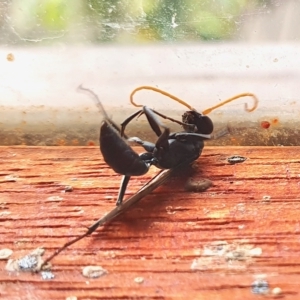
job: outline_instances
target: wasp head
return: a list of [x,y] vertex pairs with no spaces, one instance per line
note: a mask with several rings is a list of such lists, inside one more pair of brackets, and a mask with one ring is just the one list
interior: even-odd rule
[[193,132],[203,134],[211,134],[213,130],[213,123],[211,119],[207,116],[202,114],[195,111],[186,111],[182,116],[182,122],[186,124],[184,125],[183,126],[184,130],[188,132]]

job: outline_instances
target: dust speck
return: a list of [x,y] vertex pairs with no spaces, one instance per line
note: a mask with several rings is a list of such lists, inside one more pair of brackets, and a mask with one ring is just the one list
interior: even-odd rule
[[275,296],[280,296],[282,293],[282,289],[280,287],[276,287],[272,289],[272,294]]
[[115,258],[116,257],[116,253],[113,251],[105,251],[104,254],[104,256],[111,258]]
[[100,266],[87,266],[83,269],[82,273],[84,277],[91,278],[98,278],[102,276],[107,274],[108,273],[107,270],[106,270]]
[[142,277],[138,277],[134,278],[134,281],[139,284],[140,284],[144,282],[144,278]]
[[75,300],[79,299],[75,296],[70,296],[66,297],[66,300]]
[[262,279],[258,279],[260,280],[256,280],[252,283],[251,288],[253,294],[267,294],[269,291],[269,285],[267,281]]
[[212,242],[204,246],[204,249],[198,249],[199,257],[193,260],[190,268],[193,270],[201,270],[199,271],[220,269],[227,270],[243,270],[254,262],[254,257],[260,256],[262,253],[262,248],[256,248],[251,245],[247,244],[243,239],[239,243],[228,243],[225,241],[218,241]]
[[63,200],[63,197],[57,196],[51,196],[47,198],[47,201],[54,202]]
[[16,182],[18,177],[19,176],[12,175],[8,175],[4,177],[4,180],[7,182]]
[[0,212],[0,217],[9,215],[12,213],[9,211],[2,211],[4,212]]
[[67,185],[66,187],[65,185],[64,191],[67,192],[72,192],[73,191],[73,187],[71,185]]
[[7,271],[14,272],[18,271],[25,272],[30,272],[39,271],[42,265],[43,261],[41,257],[44,253],[44,249],[42,248],[37,248],[29,254],[21,258],[17,259],[9,259],[7,263],[5,268]]
[[0,252],[0,260],[4,260],[9,258],[13,252],[11,249],[3,248],[5,249],[1,249]]
[[174,211],[172,206],[167,206],[166,208],[167,214],[171,214],[169,215],[174,214],[177,212],[175,211]]
[[45,280],[50,280],[55,278],[55,275],[50,271],[42,271],[41,274],[42,279]]
[[261,127],[265,129],[268,129],[271,125],[269,121],[262,121],[261,123]]
[[242,156],[236,155],[234,155],[227,158],[228,163],[233,164],[242,163],[247,160],[247,158]]
[[262,255],[262,249],[258,247],[254,248],[248,250],[248,255],[253,257],[257,257]]
[[16,59],[15,58],[13,54],[12,53],[8,53],[6,59],[7,57],[7,61],[12,62]]
[[263,202],[270,202],[271,198],[272,197],[268,195],[264,195],[262,198]]

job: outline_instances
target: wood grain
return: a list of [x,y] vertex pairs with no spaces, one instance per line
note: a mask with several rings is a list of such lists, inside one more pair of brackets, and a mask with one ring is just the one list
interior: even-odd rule
[[[22,273],[10,273],[5,270],[6,260],[0,261],[0,296],[4,299],[64,299],[70,295],[81,299],[256,299],[261,297],[252,293],[251,285],[258,278],[263,278],[269,283],[270,293],[265,297],[274,298],[271,292],[277,286],[283,291],[279,296],[285,299],[299,299],[300,247],[300,227],[299,220],[300,200],[299,147],[207,147],[191,171],[182,171],[127,212],[89,237],[72,246],[54,259],[52,270],[56,278],[48,281],[43,280],[40,274]],[[97,219],[114,208],[120,177],[107,167],[100,156],[98,147],[0,147],[0,247],[13,249],[13,258],[21,257],[42,245],[46,250],[45,257],[49,256],[55,249],[74,237],[82,233]],[[184,192],[183,186],[188,176],[196,180],[206,178],[213,180],[213,186],[201,193]],[[153,167],[147,175],[132,179],[126,196],[132,195],[159,171]],[[108,274],[96,279],[88,279],[82,276],[82,268],[88,265],[99,265],[107,270]],[[226,158],[232,155],[241,155],[248,158],[243,164],[230,165]],[[73,191],[65,193],[65,186],[73,186]],[[136,277],[143,277],[143,283],[134,282]]]

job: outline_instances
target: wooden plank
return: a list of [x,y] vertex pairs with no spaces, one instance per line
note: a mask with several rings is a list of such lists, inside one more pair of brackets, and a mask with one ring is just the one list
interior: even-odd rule
[[[190,173],[186,171],[180,173],[113,222],[100,229],[96,233],[72,246],[53,260],[54,280],[44,281],[40,274],[22,273],[10,273],[5,270],[6,260],[0,261],[0,295],[5,299],[64,299],[68,296],[76,296],[81,299],[257,299],[257,295],[253,294],[251,285],[259,277],[268,282],[270,289],[269,297],[273,298],[271,291],[276,287],[281,288],[284,299],[299,299],[300,245],[299,241],[300,179],[299,175],[300,147],[206,147]],[[0,247],[13,249],[13,258],[21,257],[40,246],[46,247],[46,257],[59,246],[82,233],[97,219],[114,208],[120,177],[105,165],[96,147],[0,147]],[[183,187],[189,175],[194,179],[207,178],[213,181],[213,186],[203,193],[186,192]],[[88,265],[100,265],[107,270],[108,274],[97,279],[88,279],[82,276],[82,268]],[[153,167],[145,176],[133,178],[126,195],[131,195],[159,171]],[[248,158],[244,163],[231,165],[226,161],[230,155],[241,155]],[[64,192],[67,185],[73,186],[73,192]],[[143,283],[134,282],[136,277],[143,277]]]

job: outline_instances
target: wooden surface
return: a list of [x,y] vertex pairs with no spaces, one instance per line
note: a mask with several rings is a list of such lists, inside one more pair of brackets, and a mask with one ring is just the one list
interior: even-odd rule
[[[269,283],[270,293],[264,297],[273,298],[272,289],[278,287],[283,291],[279,296],[285,299],[300,299],[300,226],[299,222],[300,200],[300,179],[299,175],[300,147],[269,147],[207,147],[194,167],[192,177],[196,180],[207,177],[215,184],[205,192],[193,193],[184,191],[184,182],[190,174],[182,172],[141,201],[138,205],[92,235],[69,248],[53,260],[54,280],[44,281],[40,274],[22,273],[10,273],[5,270],[6,260],[0,261],[0,299],[65,299],[69,296],[75,296],[79,299],[255,299],[262,298],[252,293],[251,285],[259,277]],[[1,147],[0,152],[0,248],[9,248],[14,251],[12,258],[21,257],[40,246],[46,247],[45,257],[49,256],[56,248],[84,231],[95,220],[113,208],[119,186],[120,176],[115,174],[102,161],[98,148],[90,147]],[[82,276],[82,268],[88,265],[99,265],[107,270],[108,274],[96,279],[88,279]],[[134,178],[130,183],[127,195],[131,195],[158,172],[154,167],[147,175]],[[226,158],[232,155],[242,155],[248,158],[243,164],[229,165]],[[64,192],[67,185],[73,186],[73,192]],[[143,277],[142,284],[135,281],[136,277]]]

